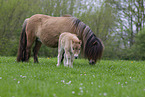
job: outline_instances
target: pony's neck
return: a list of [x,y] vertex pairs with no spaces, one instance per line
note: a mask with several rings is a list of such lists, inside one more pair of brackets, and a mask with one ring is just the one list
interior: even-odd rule
[[82,42],[83,49],[85,49],[86,45],[86,44],[88,40],[91,36],[91,35],[95,35],[94,34],[90,28],[90,27],[86,25],[86,24],[82,22],[78,19],[74,19],[73,22],[73,26],[74,24],[73,29],[73,31],[76,35],[77,33],[78,38],[83,41]]
[[[78,37],[79,37],[79,39],[80,39],[84,41],[88,39],[89,36],[91,36],[92,34],[95,34],[91,31],[90,27],[85,24],[85,23],[81,22],[79,19],[76,18],[73,20],[73,25],[74,25],[73,30],[74,33],[77,34]],[[88,36],[88,35],[90,35]]]

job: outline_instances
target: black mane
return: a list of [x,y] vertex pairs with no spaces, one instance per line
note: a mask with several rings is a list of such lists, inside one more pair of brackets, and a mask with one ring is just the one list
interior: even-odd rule
[[83,48],[85,56],[86,57],[89,59],[94,59],[96,61],[101,59],[103,51],[103,44],[100,39],[96,37],[96,36],[90,28],[90,27],[86,25],[86,24],[82,22],[78,19],[75,19],[73,23],[75,28],[74,27],[75,31],[75,32],[82,41],[83,43]]
[[87,41],[87,42],[85,46],[86,46],[85,49],[85,56],[86,56],[90,59],[97,59],[94,61],[100,60],[102,56],[103,49],[103,45],[100,39],[95,36],[95,34],[92,34]]

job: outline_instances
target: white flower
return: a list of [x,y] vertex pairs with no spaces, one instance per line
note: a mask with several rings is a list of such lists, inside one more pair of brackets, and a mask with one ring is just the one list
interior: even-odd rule
[[71,84],[71,81],[67,82],[69,83],[65,83],[67,84]]
[[81,90],[82,90],[82,87],[78,88]]
[[18,85],[20,82],[21,81],[18,81]]
[[53,94],[54,97],[57,97],[56,94]]
[[1,80],[3,78],[1,77],[0,77]]
[[21,78],[26,78],[26,76],[24,76],[20,75]]
[[26,76],[22,76],[22,78],[26,78]]
[[63,81],[62,79],[61,82],[65,83],[64,79]]
[[74,92],[76,91],[72,91],[72,94],[76,93]]
[[107,96],[107,93],[104,93],[104,96]]
[[82,93],[83,93],[83,90],[79,91]]
[[83,85],[83,83],[80,83],[80,85]]

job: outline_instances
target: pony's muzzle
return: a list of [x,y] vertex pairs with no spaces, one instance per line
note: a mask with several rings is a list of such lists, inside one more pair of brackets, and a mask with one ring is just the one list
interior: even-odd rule
[[75,60],[76,59],[79,57],[75,56]]
[[76,55],[75,53],[74,58],[77,59],[78,57],[77,53]]
[[90,65],[94,65],[96,62],[94,60],[90,60],[89,63]]

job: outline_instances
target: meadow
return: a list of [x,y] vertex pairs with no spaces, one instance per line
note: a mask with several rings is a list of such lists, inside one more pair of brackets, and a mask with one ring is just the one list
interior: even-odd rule
[[0,97],[144,97],[145,95],[145,61],[136,61],[114,60],[102,60],[96,64],[97,65],[92,66],[88,64],[88,60],[82,59],[80,59],[74,60],[74,63],[73,68],[68,68],[63,66],[63,64],[59,67],[56,66],[57,62],[57,58],[39,58],[39,63],[33,63],[32,57],[28,63],[21,63],[23,62],[17,63],[16,61],[16,57],[4,57],[0,56]]

